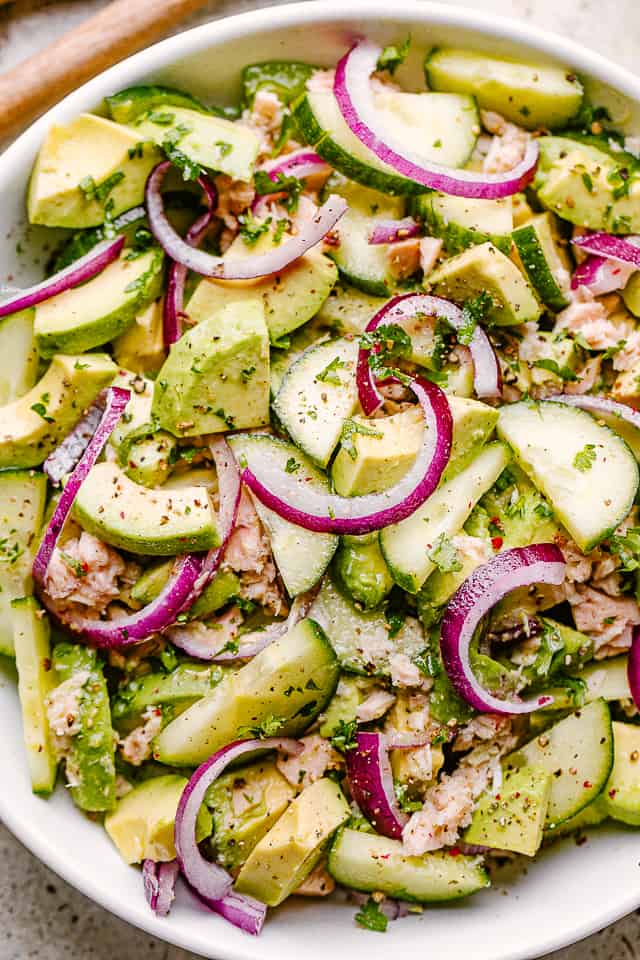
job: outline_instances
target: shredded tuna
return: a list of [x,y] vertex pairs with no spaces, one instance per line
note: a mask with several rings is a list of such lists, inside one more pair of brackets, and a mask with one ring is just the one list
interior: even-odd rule
[[419,669],[410,659],[405,653],[395,653],[390,657],[389,661],[391,672],[391,682],[394,687],[419,687],[425,678]]
[[229,643],[233,643],[238,635],[239,629],[243,622],[243,616],[239,608],[234,605],[215,620],[206,624],[200,621],[195,621],[185,624],[174,625],[167,632],[168,639],[179,648],[183,648],[183,644],[192,645],[202,651],[205,656],[208,654],[212,656],[222,651]]
[[133,790],[133,785],[121,775],[119,773],[116,777],[115,786],[115,795],[118,800],[125,796]]
[[502,116],[491,111],[481,111],[481,117],[483,125],[488,132],[494,135],[488,151],[483,161],[483,171],[489,173],[496,173],[510,170],[523,160],[531,134],[522,128],[505,120]]
[[636,601],[628,597],[613,597],[602,591],[589,586],[578,585],[569,599],[577,629],[594,639],[596,660],[616,655],[630,648],[632,637],[632,627],[640,623],[640,610]]
[[258,135],[260,142],[258,158],[270,156],[280,133],[284,116],[284,110],[281,102],[276,94],[268,90],[260,89],[256,93],[251,109],[246,109],[239,120],[240,124],[249,128]]
[[277,572],[271,556],[269,540],[263,529],[249,494],[243,489],[238,512],[237,522],[226,549],[224,565],[240,574],[241,582],[241,594],[244,598],[262,605],[276,616],[285,610],[285,601],[276,580]]
[[120,583],[128,568],[119,553],[90,534],[83,531],[78,538],[71,538],[55,549],[46,575],[45,590],[61,609],[69,609],[75,604],[81,606],[83,615],[99,617],[107,606],[120,593]]
[[497,735],[511,729],[511,718],[487,713],[476,715],[458,734],[453,744],[453,751],[462,752],[475,747],[480,743],[493,740]]
[[242,181],[237,181],[224,174],[220,174],[214,178],[217,192],[217,204],[215,213],[223,222],[230,234],[227,238],[229,242],[237,232],[239,226],[237,217],[249,208],[255,197],[255,191],[252,185]]
[[291,785],[298,789],[303,789],[322,778],[327,770],[340,768],[342,764],[341,758],[332,747],[329,741],[317,734],[313,734],[302,739],[304,749],[300,754],[293,756],[279,756],[276,762],[278,769]]
[[373,691],[358,707],[356,713],[358,721],[364,723],[373,721],[378,719],[385,715],[395,702],[395,695],[384,689],[378,688]]
[[90,672],[86,670],[81,670],[73,673],[71,677],[59,684],[47,697],[45,701],[45,707],[54,750],[58,758],[66,757],[70,750],[72,738],[80,732],[80,700],[84,686],[90,677]]
[[493,552],[490,546],[484,539],[464,534],[459,534],[452,538],[452,543],[457,552],[467,559],[472,559],[474,565],[478,566],[488,561],[493,556]]
[[297,889],[293,891],[296,895],[312,897],[324,897],[329,895],[335,890],[335,882],[328,872],[324,863],[321,863],[314,869]]
[[309,92],[332,92],[335,78],[335,69],[320,69],[313,72],[309,78],[306,85]]
[[162,728],[162,711],[160,707],[150,706],[145,711],[142,716],[144,723],[133,730],[130,734],[120,741],[120,747],[123,758],[133,766],[139,766],[151,756],[152,750],[152,741]]
[[424,738],[427,742],[419,746],[392,750],[391,755],[394,774],[401,782],[410,784],[413,791],[423,792],[432,781],[437,769],[434,770],[434,750],[431,745],[431,740],[440,726],[430,717],[429,697],[423,692],[409,692],[401,691],[395,704],[385,720],[384,731],[389,743],[401,744],[419,741]]
[[396,280],[407,279],[417,271],[420,265],[420,240],[416,238],[409,238],[386,245],[389,271]]
[[435,268],[436,263],[442,252],[443,242],[440,238],[428,237],[422,237],[419,242],[419,264],[426,278]]

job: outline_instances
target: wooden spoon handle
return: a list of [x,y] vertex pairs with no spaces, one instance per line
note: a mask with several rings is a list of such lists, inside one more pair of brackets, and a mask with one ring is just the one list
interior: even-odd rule
[[208,0],[114,0],[109,5],[44,49],[0,77],[0,140],[25,125],[72,90],[118,61],[148,45],[161,36],[182,19],[204,5]]

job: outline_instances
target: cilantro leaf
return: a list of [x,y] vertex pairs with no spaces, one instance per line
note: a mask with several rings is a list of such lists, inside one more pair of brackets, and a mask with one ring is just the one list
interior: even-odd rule
[[592,467],[596,459],[595,444],[586,444],[584,448],[575,455],[573,463],[574,467],[581,472],[588,472]]
[[477,296],[466,301],[462,309],[462,324],[456,332],[459,343],[463,345],[469,345],[472,339],[477,325],[485,321],[489,310],[493,306],[493,301],[490,295],[483,291]]
[[318,374],[317,373],[315,380],[336,385],[342,385],[343,382],[337,372],[339,369],[343,369],[347,367],[347,364],[337,356]]
[[568,367],[566,365],[561,367],[555,360],[548,358],[544,358],[534,361],[533,366],[537,368],[544,369],[552,373],[564,381],[576,381],[579,379],[574,372]]
[[434,543],[428,554],[429,559],[436,565],[441,572],[446,573],[457,572],[462,569],[462,564],[460,560],[456,549],[450,539],[442,532]]
[[251,213],[248,212],[237,217],[241,225],[240,230],[240,235],[246,245],[251,246],[256,244],[260,236],[268,232],[272,220],[270,216],[262,222],[255,219]]
[[281,172],[277,173],[275,180],[265,171],[257,170],[254,175],[254,186],[258,195],[265,195],[283,192],[288,196],[284,204],[289,213],[297,210],[300,195],[304,187],[304,183],[296,177],[291,175],[286,175]]
[[640,528],[633,527],[626,530],[625,534],[609,536],[609,547],[612,553],[618,555],[621,561],[620,572],[632,572],[640,569]]
[[400,65],[404,63],[409,52],[411,44],[411,34],[402,43],[389,45],[384,48],[378,60],[377,65],[377,70],[387,70],[392,76]]
[[341,444],[351,459],[355,460],[357,457],[357,451],[354,440],[354,435],[359,435],[382,438],[384,433],[352,419],[346,419],[342,428],[340,439]]
[[378,903],[370,897],[355,916],[356,922],[363,927],[372,931],[379,932],[386,932],[388,923],[388,918],[381,910]]
[[356,747],[356,743],[357,723],[356,719],[349,721],[345,721],[340,719],[330,739],[332,745],[338,752],[343,753]]

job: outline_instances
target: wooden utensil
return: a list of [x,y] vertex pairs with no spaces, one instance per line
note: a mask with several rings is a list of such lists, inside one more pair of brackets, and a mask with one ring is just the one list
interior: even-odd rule
[[118,61],[141,49],[160,37],[176,24],[206,4],[208,0],[114,0],[109,5],[38,53],[18,65],[0,77],[0,140],[24,126],[72,90]]

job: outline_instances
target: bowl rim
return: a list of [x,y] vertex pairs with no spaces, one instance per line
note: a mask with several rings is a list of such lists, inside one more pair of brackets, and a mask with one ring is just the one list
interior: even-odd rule
[[[464,6],[451,6],[429,0],[405,0],[397,11],[389,6],[388,0],[360,0],[346,9],[343,0],[308,0],[303,2],[262,7],[211,20],[165,39],[121,61],[79,87],[43,114],[0,154],[0,191],[5,170],[31,162],[47,127],[61,116],[71,115],[91,100],[96,103],[115,85],[122,85],[121,75],[142,76],[167,66],[184,56],[190,56],[214,44],[277,29],[308,24],[357,19],[366,24],[378,20],[402,23],[420,22],[437,26],[460,27],[537,50],[555,60],[569,63],[578,70],[604,83],[640,103],[640,78],[602,55],[572,40],[522,20],[487,13]],[[0,790],[0,819],[23,846],[76,890],[120,919],[167,943],[189,949],[178,927],[164,926],[148,910],[148,917],[132,916],[114,891],[107,889],[52,849],[36,824],[23,820],[7,792]],[[640,889],[631,890],[612,907],[587,917],[568,934],[545,931],[536,942],[536,957],[577,942],[630,913],[640,905]],[[237,949],[234,944],[216,943],[216,955],[227,960],[252,960],[251,939],[246,938],[246,948]],[[501,960],[531,960],[531,952],[524,946],[501,956]]]

